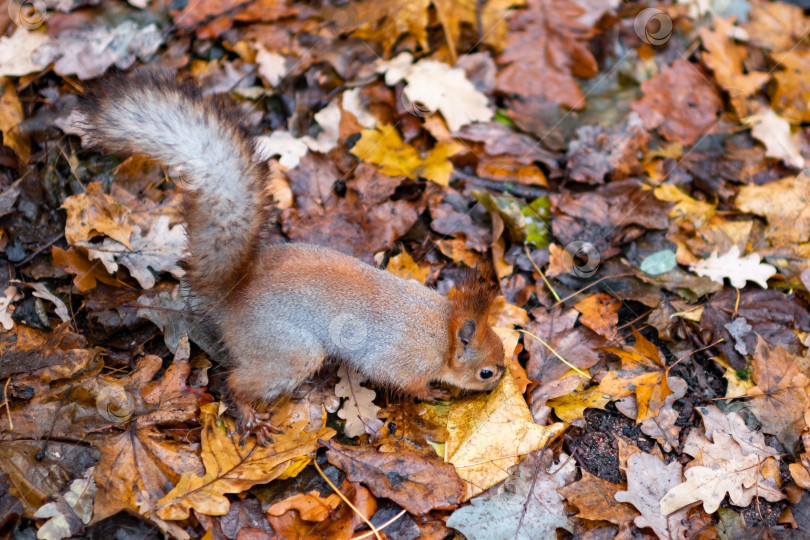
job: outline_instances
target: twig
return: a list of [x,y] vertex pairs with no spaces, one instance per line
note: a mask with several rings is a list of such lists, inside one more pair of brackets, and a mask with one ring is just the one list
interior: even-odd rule
[[563,363],[570,368],[585,378],[590,380],[591,376],[581,370],[570,363],[565,359],[553,348],[545,341],[534,334],[526,330],[518,329],[518,331],[528,335],[539,341],[543,345]]
[[545,284],[552,294],[557,302],[558,304],[561,300],[558,294],[547,279],[544,273],[534,261],[532,257],[528,248],[528,245],[524,243],[524,249],[528,258],[534,267],[541,277]]
[[[383,524],[377,529],[378,531],[383,529],[397,520],[407,512],[403,509],[402,511],[392,518]],[[360,540],[374,534],[374,531],[369,531],[361,535],[352,538],[349,540]]]
[[357,513],[370,528],[378,540],[382,540],[378,530],[348,499],[331,481],[323,472],[317,462],[317,459],[313,459],[313,463],[318,472],[341,499],[356,513]]

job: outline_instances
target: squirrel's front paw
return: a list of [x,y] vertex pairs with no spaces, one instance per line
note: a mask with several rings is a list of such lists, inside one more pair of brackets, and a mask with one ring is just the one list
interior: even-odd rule
[[275,441],[274,440],[273,434],[278,434],[283,432],[280,428],[273,424],[269,420],[271,416],[267,413],[259,413],[249,404],[237,404],[238,415],[237,429],[240,434],[240,444],[244,445],[249,435],[255,435],[257,442],[260,446],[266,446]]
[[440,387],[429,387],[427,393],[427,397],[423,400],[429,402],[436,403],[436,402],[449,400],[452,396],[450,391]]

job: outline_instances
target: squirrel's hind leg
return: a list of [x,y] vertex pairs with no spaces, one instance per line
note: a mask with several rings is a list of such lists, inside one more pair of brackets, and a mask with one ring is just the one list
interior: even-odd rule
[[283,433],[281,429],[270,422],[270,415],[256,411],[255,405],[261,402],[269,403],[281,395],[289,395],[302,383],[316,372],[323,365],[326,355],[325,347],[313,336],[296,332],[294,336],[285,336],[280,332],[273,332],[273,342],[258,342],[249,350],[241,350],[237,347],[230,348],[234,365],[228,377],[229,396],[236,407],[237,417],[237,427],[243,441],[251,434],[256,435],[258,443],[264,446],[274,441],[273,434]]

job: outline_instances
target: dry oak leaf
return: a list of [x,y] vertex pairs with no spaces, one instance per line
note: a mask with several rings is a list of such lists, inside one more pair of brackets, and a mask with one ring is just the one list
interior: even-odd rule
[[787,51],[802,41],[810,30],[810,20],[805,17],[803,9],[798,5],[792,5],[785,2],[772,2],[765,0],[752,0],[747,23],[744,27],[750,37],[751,43],[775,52]]
[[735,44],[733,40],[729,37],[733,27],[732,22],[717,16],[713,18],[715,27],[713,31],[706,27],[701,28],[699,32],[703,44],[707,51],[701,55],[704,63],[714,71],[715,77],[722,88],[728,92],[733,106],[739,116],[745,116],[748,111],[748,105],[745,98],[758,91],[770,78],[769,74],[755,71],[748,74],[743,73],[743,62],[746,57],[745,49]]
[[623,350],[611,346],[604,349],[618,356],[621,360],[621,368],[607,373],[598,386],[600,392],[611,395],[616,399],[635,394],[638,405],[638,414],[636,421],[640,423],[649,418],[657,416],[660,410],[665,404],[666,397],[672,393],[667,381],[667,368],[659,353],[657,347],[645,338],[634,328],[633,332],[635,340],[634,345]]
[[716,131],[717,115],[723,103],[715,88],[700,71],[698,67],[684,60],[678,59],[667,70],[642,83],[643,98],[632,104],[632,109],[642,117],[646,130],[657,129],[667,139],[689,145],[693,144],[702,136]]
[[753,357],[754,381],[758,384],[748,390],[747,397],[751,398],[748,405],[756,416],[763,424],[762,429],[765,433],[775,434],[789,449],[805,427],[803,414],[810,406],[810,380],[799,369],[800,357],[793,355],[778,345],[772,351],[760,336]]
[[519,464],[511,476],[502,484],[495,486],[479,497],[472,499],[472,504],[455,511],[447,521],[447,525],[461,531],[468,540],[528,540],[557,538],[556,529],[560,528],[572,531],[558,489],[573,480],[577,462],[562,453],[557,463],[552,463],[551,453],[546,447],[535,451]]
[[666,515],[699,501],[703,501],[703,510],[710,514],[716,511],[728,492],[732,504],[743,507],[748,506],[756,495],[772,502],[784,499],[785,495],[779,490],[774,477],[764,478],[761,469],[765,462],[755,454],[743,455],[739,445],[724,431],[714,431],[714,442],[710,443],[706,438],[692,430],[685,445],[685,452],[698,457],[685,472],[685,481],[677,486],[671,488],[660,500],[660,509],[662,514]]
[[546,445],[564,430],[564,423],[557,423],[547,426],[535,424],[525,400],[511,371],[507,370],[498,386],[491,392],[457,400],[451,405],[447,418],[448,439],[444,449],[445,461],[453,464],[461,478],[467,482],[466,500],[478,494],[507,477],[506,469],[520,462],[523,456]]
[[627,491],[616,492],[615,497],[617,501],[631,504],[642,514],[633,521],[638,528],[650,527],[660,539],[672,539],[689,538],[685,534],[688,530],[687,510],[681,510],[668,515],[661,511],[659,502],[668,491],[681,483],[682,467],[676,460],[666,465],[661,458],[651,454],[635,453],[628,458],[626,471],[628,486]]
[[450,510],[458,507],[466,492],[466,486],[452,465],[420,455],[407,448],[401,448],[394,452],[384,453],[371,446],[350,447],[329,441],[327,445],[327,458],[329,462],[344,471],[350,481],[361,483],[365,486],[377,497],[390,499],[412,514],[423,515],[435,509],[442,510]]
[[736,207],[740,210],[766,217],[769,225],[764,234],[772,246],[781,246],[804,242],[810,238],[810,206],[808,198],[808,180],[803,174],[796,177],[791,176],[761,186],[753,185],[742,186],[735,201]]
[[106,235],[123,244],[131,250],[130,237],[133,231],[130,221],[130,210],[112,197],[102,192],[100,182],[94,182],[87,185],[86,192],[66,198],[62,206],[67,211],[67,219],[65,229],[66,239],[72,244],[88,240],[99,235]]
[[723,256],[718,256],[717,250],[713,251],[708,259],[702,259],[690,265],[690,269],[698,275],[708,277],[713,281],[723,283],[723,278],[728,278],[732,286],[739,289],[744,288],[748,280],[754,282],[767,290],[767,280],[777,272],[776,268],[766,263],[762,263],[760,255],[754,252],[741,258],[740,248],[734,244]]
[[422,177],[444,186],[448,186],[450,174],[454,171],[453,163],[448,159],[465,148],[460,144],[453,142],[439,142],[428,152],[423,157],[415,147],[404,143],[396,128],[385,124],[373,129],[366,129],[361,132],[361,137],[351,149],[351,153],[363,160],[377,165],[382,172],[391,176],[403,175],[412,179]]
[[415,63],[411,53],[401,53],[392,60],[379,62],[376,71],[385,73],[385,81],[388,86],[394,86],[404,79],[407,83],[401,92],[418,112],[423,112],[426,116],[437,110],[441,113],[450,131],[455,132],[464,126],[473,122],[487,122],[493,117],[493,111],[489,108],[487,97],[475,88],[466,76],[464,70],[452,67],[442,62],[425,58]]
[[200,421],[202,425],[202,459],[206,473],[202,476],[191,473],[184,474],[175,487],[160,500],[156,506],[158,518],[171,520],[186,519],[191,509],[207,515],[226,515],[230,506],[226,494],[240,493],[257,484],[266,483],[282,475],[290,464],[316,450],[320,446],[318,439],[327,440],[336,434],[335,430],[325,427],[309,432],[301,432],[308,420],[296,420],[284,428],[284,433],[275,436],[275,442],[266,447],[257,445],[254,437],[249,437],[243,446],[239,442],[240,437],[232,417],[217,417],[218,403],[211,403],[200,408]]
[[335,492],[323,498],[317,490],[313,490],[308,493],[297,493],[272,505],[267,509],[267,513],[271,516],[279,517],[291,510],[295,509],[302,520],[309,521],[313,521],[318,522],[327,519],[337,506],[343,501]]
[[575,19],[583,13],[582,7],[568,0],[527,0],[528,9],[517,13],[510,21],[510,31],[504,51],[496,60],[498,64],[504,66],[496,77],[496,90],[505,93],[514,93],[524,97],[537,96],[553,101],[574,109],[582,109],[585,105],[585,98],[574,77],[589,78],[597,74],[597,64],[586,44],[593,30]]
[[778,115],[771,108],[763,108],[745,119],[746,124],[752,125],[751,135],[766,146],[766,156],[771,158],[780,159],[789,167],[796,169],[804,168],[805,160],[801,153],[796,139],[791,132],[791,126],[788,120]]
[[[372,403],[376,396],[376,391],[361,386],[362,378],[360,373],[353,369],[349,370],[342,364],[338,370],[339,381],[335,388],[335,395],[339,398],[344,398],[342,406],[337,415],[345,421],[344,434],[351,438],[357,437],[365,433],[375,434],[384,423],[376,417],[380,407]],[[349,320],[345,321],[350,324]]]
[[[377,508],[376,500],[366,488],[359,484],[345,480],[339,488],[341,492],[364,517],[347,504],[341,502],[330,514],[329,518],[319,522],[307,521],[300,516],[297,508],[291,508],[279,517],[268,512],[268,521],[276,534],[274,538],[318,540],[348,540],[355,537],[354,530],[366,522],[362,518],[370,519],[374,514]],[[237,537],[241,540],[248,537],[241,534]],[[264,535],[258,538],[269,538]]]
[[627,486],[623,484],[615,484],[601,479],[583,470],[581,479],[556,490],[580,511],[575,517],[591,520],[602,520],[621,525],[633,520],[639,513],[630,506],[626,504],[617,503],[613,496],[620,490],[626,490]]
[[186,244],[185,228],[179,224],[169,227],[170,217],[166,215],[157,217],[151,224],[148,231],[142,232],[140,227],[134,226],[131,238],[132,248],[128,247],[115,240],[107,238],[101,244],[90,242],[79,242],[78,245],[87,249],[91,260],[99,260],[110,274],[117,272],[119,263],[126,266],[143,289],[151,289],[156,283],[155,273],[166,271],[179,279],[185,274],[179,263]]
[[706,436],[709,440],[713,440],[713,434],[717,431],[728,433],[740,446],[741,451],[744,455],[753,454],[757,455],[764,459],[768,457],[778,457],[781,453],[774,448],[767,445],[763,434],[751,430],[746,426],[745,421],[737,412],[724,413],[717,407],[713,405],[696,407],[703,420]]

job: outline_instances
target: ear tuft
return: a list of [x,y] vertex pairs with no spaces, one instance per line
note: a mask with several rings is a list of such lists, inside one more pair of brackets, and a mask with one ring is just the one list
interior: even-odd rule
[[458,330],[458,337],[461,341],[465,345],[469,344],[475,334],[477,325],[473,319],[466,319],[461,325]]

